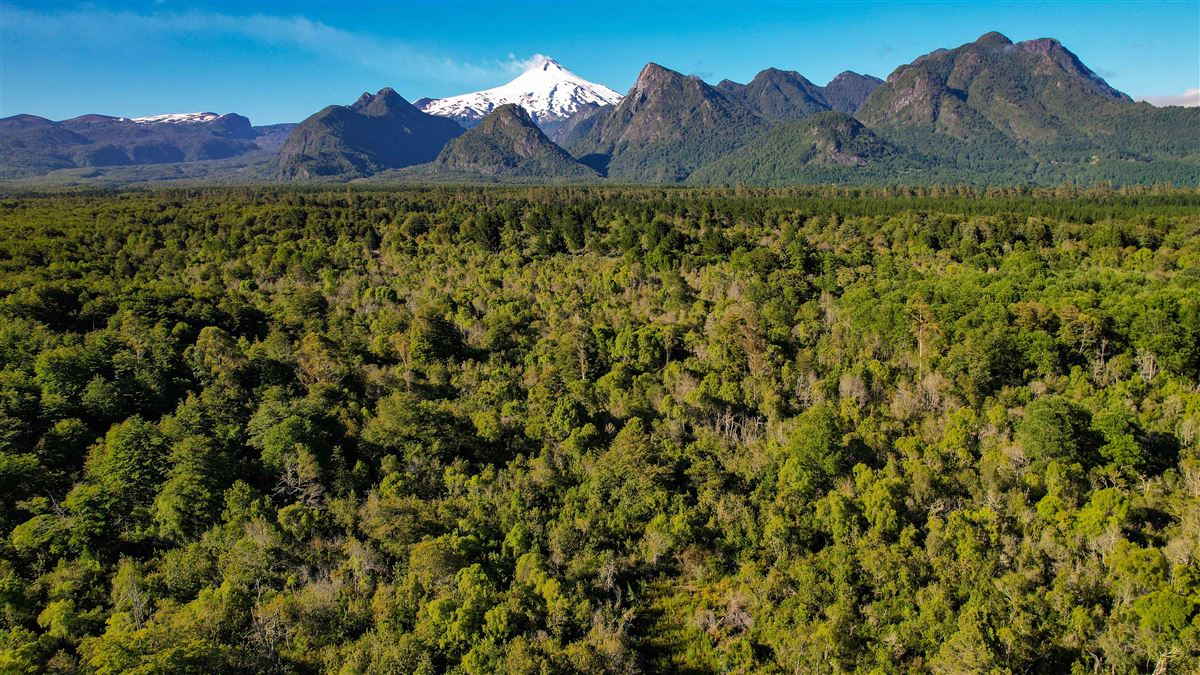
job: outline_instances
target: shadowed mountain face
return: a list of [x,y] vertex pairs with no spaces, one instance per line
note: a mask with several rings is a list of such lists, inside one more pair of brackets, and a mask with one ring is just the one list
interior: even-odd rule
[[558,179],[595,178],[597,173],[573,159],[568,153],[548,139],[520,105],[506,104],[495,109],[476,126],[447,143],[433,164],[434,169],[474,172],[489,176],[545,177]]
[[414,107],[389,87],[373,95],[365,93],[352,106],[330,106],[310,117],[296,127],[282,147],[278,157],[279,175],[286,178],[352,177],[369,175],[386,169],[403,167],[432,161],[449,140],[462,134],[465,130],[452,120],[427,114]]
[[763,129],[765,123],[739,99],[707,84],[698,78],[686,76],[652,63],[644,67],[636,83],[621,102],[597,120],[588,133],[570,144],[568,149],[580,160],[615,178],[638,182],[677,182],[685,179],[696,168],[718,158]]
[[221,116],[207,113],[193,121],[157,121],[154,117],[140,120],[100,115],[86,115],[59,122],[31,115],[17,115],[0,120],[0,177],[37,174],[64,168],[125,166],[223,159],[266,149],[262,142],[277,133],[273,128],[253,128],[247,118],[234,114]]
[[565,147],[587,135],[597,123],[610,111],[616,106],[610,105],[589,104],[580,107],[578,111],[549,132],[548,136],[558,145]]

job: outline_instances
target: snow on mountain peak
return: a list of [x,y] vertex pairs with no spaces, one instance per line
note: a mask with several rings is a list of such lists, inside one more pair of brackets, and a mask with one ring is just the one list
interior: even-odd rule
[[191,113],[175,113],[133,118],[130,120],[136,123],[143,124],[166,123],[176,124],[205,123],[218,119],[220,115],[210,112],[195,112]]
[[551,57],[536,55],[526,70],[506,84],[494,88],[447,98],[417,101],[417,107],[428,113],[452,118],[466,126],[473,126],[498,106],[511,103],[518,104],[528,112],[533,120],[541,126],[562,121],[587,104],[616,104],[622,99],[621,95],[605,86],[587,81],[568,70]]

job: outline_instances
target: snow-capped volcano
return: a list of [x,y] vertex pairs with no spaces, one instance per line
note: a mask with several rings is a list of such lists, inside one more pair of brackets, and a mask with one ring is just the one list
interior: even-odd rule
[[605,86],[587,81],[571,72],[550,57],[538,57],[528,69],[507,84],[487,90],[440,99],[420,99],[414,105],[425,112],[454,119],[467,128],[472,127],[498,106],[511,103],[520,105],[543,130],[560,123],[586,104],[606,105],[619,103],[621,95]]

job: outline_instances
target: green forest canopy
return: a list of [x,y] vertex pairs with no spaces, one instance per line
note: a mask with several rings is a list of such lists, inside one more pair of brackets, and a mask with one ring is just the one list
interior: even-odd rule
[[684,190],[579,188],[292,191],[236,189],[0,198],[0,672],[309,672],[1197,672],[1200,655],[1200,192],[1163,190],[1087,191],[1061,190]]

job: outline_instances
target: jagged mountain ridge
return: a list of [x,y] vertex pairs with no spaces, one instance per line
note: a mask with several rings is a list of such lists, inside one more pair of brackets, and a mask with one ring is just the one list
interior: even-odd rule
[[795,121],[823,111],[834,110],[850,114],[855,113],[869,95],[884,80],[868,75],[863,75],[850,71],[843,71],[824,86],[817,86],[798,72],[769,68],[759,72],[748,84],[741,84],[728,80],[721,81],[717,87],[741,99],[758,114],[771,121]]
[[760,72],[748,83],[744,85],[725,80],[719,83],[717,87],[741,100],[754,112],[765,119],[772,121],[794,121],[831,109],[820,88],[797,72],[769,68]]
[[604,113],[585,135],[570,143],[567,149],[581,161],[614,178],[642,182],[677,182],[683,180],[698,167],[716,159],[760,131],[766,123],[739,99],[705,83],[697,77],[684,75],[650,62],[642,69],[637,81],[619,104]]

